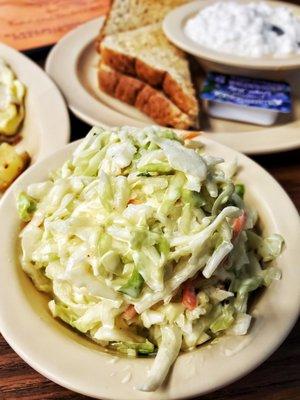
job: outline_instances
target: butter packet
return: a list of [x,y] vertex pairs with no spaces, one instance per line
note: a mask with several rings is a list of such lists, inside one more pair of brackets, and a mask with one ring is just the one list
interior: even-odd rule
[[291,95],[291,89],[289,84],[285,82],[279,82],[239,76],[227,75],[213,72],[209,72],[201,90],[200,98],[207,102],[207,110],[210,115],[218,118],[231,119],[261,125],[270,125],[274,123],[279,113],[290,113],[292,108]]

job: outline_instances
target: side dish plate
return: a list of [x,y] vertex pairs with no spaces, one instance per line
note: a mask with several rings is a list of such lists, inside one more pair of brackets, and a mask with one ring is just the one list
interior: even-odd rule
[[[154,122],[133,107],[109,96],[99,89],[97,79],[97,68],[99,57],[94,44],[95,39],[103,22],[103,17],[84,24],[68,34],[53,48],[48,57],[45,69],[61,89],[71,110],[81,119],[91,125],[106,125],[111,126],[130,125],[141,127]],[[300,147],[300,88],[294,98],[293,114],[278,120],[277,124],[268,129],[248,124],[209,118],[205,115],[200,116],[202,128],[205,136],[247,154],[271,153],[288,150]],[[297,87],[295,81],[300,79],[296,74],[291,76],[291,81],[293,88],[300,87],[300,81]]]
[[53,318],[47,308],[47,297],[37,291],[30,280],[21,269],[19,261],[18,235],[20,231],[20,224],[15,205],[16,194],[31,183],[44,180],[49,172],[61,166],[79,143],[70,144],[36,165],[29,168],[5,194],[0,205],[0,221],[7,229],[0,231],[1,252],[0,257],[0,330],[7,341],[20,356],[35,369],[56,383],[83,394],[101,399],[164,400],[186,398],[207,393],[230,383],[254,369],[261,363],[282,343],[298,317],[300,302],[300,294],[298,288],[300,273],[297,267],[300,231],[300,225],[298,213],[288,196],[274,179],[256,163],[236,151],[208,139],[202,138],[208,153],[220,156],[228,160],[236,158],[241,167],[237,180],[246,184],[246,202],[258,210],[264,233],[280,232],[285,239],[286,243],[283,253],[274,264],[282,270],[282,280],[273,283],[259,298],[252,311],[254,318],[249,334],[243,337],[223,337],[216,343],[179,356],[165,385],[155,393],[142,393],[134,389],[145,376],[152,360],[119,358],[103,352],[101,348]]
[[64,99],[56,86],[43,70],[23,54],[5,45],[0,43],[0,56],[11,68],[15,73],[20,81],[26,85],[25,111],[25,119],[20,131],[22,139],[15,148],[19,151],[26,151],[30,154],[33,163],[42,159],[64,146],[69,141],[70,133],[70,127],[68,111]]
[[[188,19],[192,17],[200,11],[220,0],[203,0],[190,2],[171,11],[166,17],[163,24],[164,31],[170,41],[183,50],[201,59],[233,67],[244,68],[248,70],[286,70],[300,68],[300,55],[297,54],[282,58],[269,57],[254,58],[231,55],[212,50],[193,41],[184,32],[184,27]],[[281,1],[274,1],[264,0],[272,7],[277,7],[281,6],[288,7],[296,16],[300,18],[300,6]],[[235,0],[236,2],[247,3],[260,2],[260,0]]]

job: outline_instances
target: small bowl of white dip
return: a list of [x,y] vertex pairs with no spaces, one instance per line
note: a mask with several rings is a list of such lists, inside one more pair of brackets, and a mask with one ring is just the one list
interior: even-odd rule
[[213,68],[222,72],[238,73],[247,70],[252,74],[258,71],[264,73],[272,71],[283,71],[300,68],[300,6],[276,1],[204,0],[189,3],[177,8],[167,15],[163,24],[164,31],[167,36],[175,45],[196,57],[204,67]]

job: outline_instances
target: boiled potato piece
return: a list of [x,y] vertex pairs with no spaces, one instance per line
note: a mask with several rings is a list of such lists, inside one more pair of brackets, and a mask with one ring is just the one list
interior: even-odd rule
[[0,133],[3,135],[8,136],[12,136],[16,134],[20,125],[24,118],[24,108],[21,104],[21,106],[15,104],[11,104],[7,106],[5,110],[0,110]]
[[2,143],[0,146],[0,191],[4,191],[27,167],[30,161],[30,155],[26,152],[19,154],[15,151],[14,147],[6,143]]

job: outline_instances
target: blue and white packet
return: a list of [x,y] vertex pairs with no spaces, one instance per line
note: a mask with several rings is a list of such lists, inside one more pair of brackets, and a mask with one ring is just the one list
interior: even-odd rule
[[221,118],[230,119],[262,125],[270,125],[275,122],[278,113],[290,113],[292,108],[291,93],[291,89],[289,84],[285,82],[279,82],[252,78],[239,76],[227,75],[213,72],[209,72],[205,81],[202,87],[200,98],[208,102],[208,111],[210,115]]

